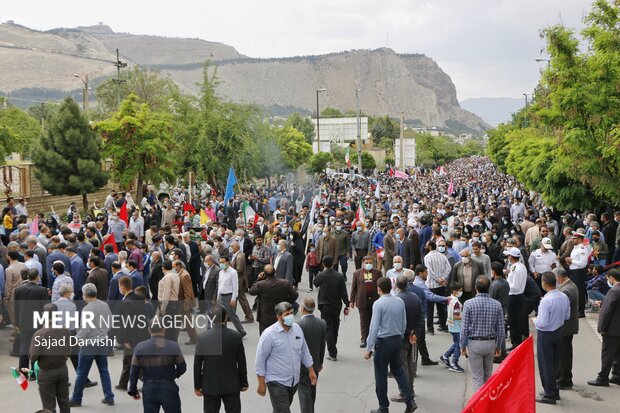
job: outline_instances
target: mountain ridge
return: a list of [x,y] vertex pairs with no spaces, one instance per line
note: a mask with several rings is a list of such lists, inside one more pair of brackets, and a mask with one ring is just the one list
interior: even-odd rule
[[111,63],[116,61],[115,48],[120,50],[122,60],[164,71],[187,93],[197,93],[196,83],[202,79],[202,65],[207,59],[216,65],[221,83],[217,91],[219,95],[236,102],[252,103],[267,107],[295,108],[312,113],[316,107],[315,89],[320,88],[328,89],[321,97],[321,107],[331,106],[345,110],[355,108],[355,81],[359,81],[361,106],[367,114],[399,116],[403,112],[406,119],[413,120],[425,125],[480,133],[489,127],[481,118],[461,108],[456,98],[456,89],[451,79],[432,58],[421,54],[399,54],[387,48],[342,51],[321,55],[292,56],[279,58],[255,58],[243,55],[232,46],[200,39],[176,38],[115,32],[107,25],[84,26],[37,31],[17,24],[1,23],[0,28],[0,90],[10,93],[28,89],[48,89],[52,91],[71,91],[81,87],[72,73],[86,73],[92,79],[109,77],[115,74],[116,69]]

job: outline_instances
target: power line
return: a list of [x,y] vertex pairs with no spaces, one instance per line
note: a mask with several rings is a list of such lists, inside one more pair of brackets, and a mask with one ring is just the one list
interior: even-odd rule
[[57,101],[45,101],[35,100],[23,98],[16,97],[12,96],[0,95],[0,98],[4,98],[8,100],[17,100],[29,102],[38,103],[51,103],[56,104],[59,102]]

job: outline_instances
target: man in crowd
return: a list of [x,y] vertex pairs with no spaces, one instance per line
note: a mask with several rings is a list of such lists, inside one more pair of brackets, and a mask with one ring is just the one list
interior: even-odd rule
[[300,326],[294,322],[293,307],[289,302],[282,302],[275,306],[277,322],[265,330],[259,340],[256,351],[256,371],[258,382],[257,394],[264,397],[268,389],[273,411],[279,413],[289,413],[291,404],[297,389],[300,379],[300,372],[302,363],[308,370],[309,381],[311,386],[316,386],[317,377],[313,367],[314,363],[306,342],[304,334]]
[[267,264],[264,268],[264,272],[260,273],[255,283],[250,287],[249,294],[257,297],[257,320],[259,323],[259,332],[262,336],[263,331],[276,322],[275,306],[281,302],[287,302],[292,303],[296,301],[299,294],[286,279],[276,278],[274,269],[271,264]]
[[469,358],[469,365],[472,377],[473,391],[477,391],[490,378],[493,368],[493,359],[500,355],[503,341],[505,336],[503,311],[500,303],[489,296],[490,280],[485,276],[479,276],[476,280],[476,296],[464,303],[461,318],[460,348],[463,355]]
[[350,302],[347,293],[345,281],[342,274],[333,269],[334,262],[332,256],[325,256],[322,263],[325,270],[315,277],[314,284],[319,289],[318,294],[318,306],[321,313],[321,318],[326,322],[326,338],[328,353],[327,360],[337,361],[337,344],[340,321],[340,312],[344,303],[344,315],[348,316]]
[[[437,295],[443,296],[447,296],[448,277],[452,269],[446,256],[438,252],[435,241],[430,240],[427,244],[430,252],[424,258],[424,264],[428,270],[428,276],[426,283],[431,292]],[[447,317],[447,308],[445,304],[429,301],[427,313],[427,329],[430,334],[434,334],[434,309],[436,303],[439,319],[439,330],[448,332],[446,323]]]
[[562,328],[566,320],[570,319],[571,311],[569,297],[557,290],[556,276],[551,272],[544,272],[542,276],[541,283],[543,288],[547,293],[542,299],[538,311],[538,316],[532,320],[537,330],[537,357],[540,376],[544,390],[535,401],[546,404],[555,404],[560,398],[558,387],[556,381],[556,373],[558,366],[558,352],[562,335]]
[[212,327],[198,336],[194,359],[194,393],[199,397],[203,397],[203,413],[215,413],[220,411],[222,402],[227,413],[241,413],[241,406],[240,393],[249,389],[245,351],[241,334],[226,327],[226,312],[221,305],[214,305],[209,313],[213,319]]
[[378,409],[371,411],[375,413],[388,412],[389,405],[387,379],[389,365],[392,373],[398,384],[399,389],[406,406],[405,413],[414,412],[417,408],[411,386],[402,364],[401,349],[407,327],[406,309],[405,302],[391,294],[392,284],[389,278],[383,277],[377,281],[377,289],[380,297],[373,305],[373,314],[364,357],[367,361],[374,355],[373,359],[375,380],[375,389],[379,405]]
[[521,252],[518,248],[512,247],[503,253],[508,256],[509,271],[507,279],[510,286],[509,301],[509,307],[510,333],[512,345],[512,349],[516,348],[522,341],[523,332],[521,330],[520,319],[520,315],[522,311],[524,302],[524,293],[528,276],[525,266],[520,262]]
[[573,336],[579,333],[578,306],[578,290],[574,283],[570,280],[564,268],[559,267],[552,270],[556,277],[557,285],[557,290],[563,293],[569,298],[570,308],[570,319],[565,322],[563,328],[558,350],[558,362],[556,368],[556,377],[557,385],[559,390],[571,390],[573,386],[572,376],[573,356]]
[[360,321],[361,337],[360,348],[366,347],[372,315],[373,304],[378,299],[377,280],[382,277],[381,271],[377,269],[373,268],[372,258],[368,256],[363,258],[363,265],[361,269],[354,272],[351,289],[350,298],[350,306],[352,309],[357,306],[359,313]]
[[[314,298],[306,298],[301,305],[301,311],[302,317],[298,323],[304,334],[308,348],[314,362],[313,367],[318,382],[319,373],[322,369],[325,352],[327,326],[325,321],[319,318],[314,315],[316,304]],[[309,373],[302,362],[300,372],[300,379],[298,387],[298,391],[301,413],[314,413],[314,407],[316,399],[316,384],[311,385]]]
[[612,269],[607,272],[607,279],[611,288],[603,301],[599,315],[597,330],[602,337],[601,364],[601,369],[596,379],[588,381],[588,385],[608,387],[609,383],[620,384],[620,270],[616,269]]
[[[157,317],[150,322],[149,330],[151,338],[140,343],[134,349],[130,373],[130,378],[128,394],[136,400],[143,399],[143,412],[159,412],[161,407],[167,413],[181,413],[181,402],[179,394],[179,386],[174,382],[186,372],[187,366],[180,348],[176,342],[166,339],[162,319]],[[139,377],[143,382],[142,397],[138,391],[137,384]]]

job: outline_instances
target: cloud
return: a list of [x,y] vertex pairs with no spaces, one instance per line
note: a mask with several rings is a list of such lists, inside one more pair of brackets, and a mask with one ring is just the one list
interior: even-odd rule
[[12,19],[21,24],[39,29],[95,24],[101,20],[117,31],[180,37],[196,37],[229,44],[244,54],[255,57],[274,57],[328,53],[353,49],[369,49],[388,46],[401,53],[423,53],[432,58],[453,78],[460,99],[481,96],[508,96],[519,97],[533,89],[539,76],[539,64],[534,62],[544,44],[538,35],[541,28],[562,22],[568,26],[579,27],[581,19],[590,7],[592,0],[382,0],[322,0],[302,1],[280,0],[235,0],[224,2],[197,0],[182,1],[175,7],[163,0],[142,1],[108,0],[105,7],[85,7],[84,1],[58,0],[51,2],[20,0],[3,6],[0,20]]

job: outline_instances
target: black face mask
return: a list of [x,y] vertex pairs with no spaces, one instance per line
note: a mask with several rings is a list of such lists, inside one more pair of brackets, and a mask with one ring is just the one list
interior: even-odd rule
[[597,242],[601,239],[599,238],[592,238],[593,243],[594,242]]
[[271,277],[275,274],[273,272],[265,272],[266,277]]

